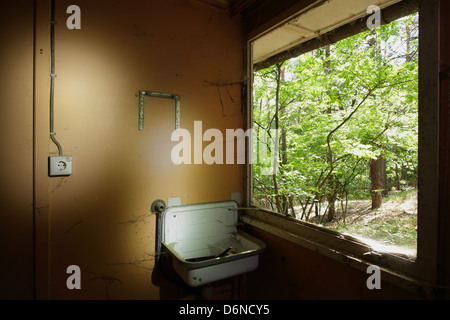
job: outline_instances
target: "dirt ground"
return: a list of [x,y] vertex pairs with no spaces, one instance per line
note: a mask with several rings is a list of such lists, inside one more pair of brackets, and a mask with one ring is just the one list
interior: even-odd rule
[[[409,214],[413,215],[417,214],[417,193],[406,197],[399,196],[398,199],[384,200],[382,205],[379,209],[371,210],[371,200],[352,200],[348,202],[348,210],[346,214],[346,223],[350,224],[358,222],[368,223],[375,218],[380,219],[387,218],[385,219],[390,219],[394,216],[405,214]],[[338,213],[342,223],[342,213],[339,206]]]
[[417,192],[392,192],[389,196],[383,199],[383,203],[381,207],[375,210],[371,210],[371,200],[350,200],[347,205],[348,207],[344,218],[342,211],[340,202],[336,202],[336,214],[335,219],[331,222],[325,222],[326,217],[323,217],[326,207],[326,203],[322,205],[320,215],[312,218],[310,222],[350,235],[360,239],[378,250],[387,251],[412,256],[416,254],[417,228]]

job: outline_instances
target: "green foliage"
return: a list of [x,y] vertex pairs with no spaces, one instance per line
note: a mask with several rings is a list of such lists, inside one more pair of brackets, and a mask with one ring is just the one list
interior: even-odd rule
[[[325,48],[321,48],[260,71],[254,74],[253,111],[254,129],[262,131],[276,128],[280,130],[279,168],[275,175],[260,175],[262,163],[254,164],[254,185],[253,196],[255,202],[284,214],[307,220],[316,212],[314,203],[323,202],[327,199],[345,200],[349,197],[370,197],[369,162],[381,155],[386,161],[386,175],[390,186],[398,186],[402,180],[413,184],[417,173],[418,121],[418,15],[412,15],[372,30],[368,30]],[[256,140],[257,148],[264,141]]]

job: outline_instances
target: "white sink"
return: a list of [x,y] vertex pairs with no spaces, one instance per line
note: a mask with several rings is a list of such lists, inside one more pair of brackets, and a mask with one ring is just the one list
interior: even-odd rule
[[201,286],[219,280],[231,277],[254,270],[259,266],[259,254],[265,250],[265,243],[253,237],[237,228],[238,216],[237,204],[233,201],[223,201],[221,202],[207,203],[170,207],[165,210],[162,215],[162,233],[161,238],[162,248],[172,256],[172,267],[188,286],[194,287]]

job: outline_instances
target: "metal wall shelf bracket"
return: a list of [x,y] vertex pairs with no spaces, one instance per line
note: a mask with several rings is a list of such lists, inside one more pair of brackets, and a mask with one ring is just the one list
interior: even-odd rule
[[179,131],[180,125],[180,97],[179,95],[163,93],[156,92],[143,90],[139,90],[139,124],[138,129],[142,131],[144,128],[144,100],[145,96],[147,96],[168,99],[174,99],[175,101],[175,129]]

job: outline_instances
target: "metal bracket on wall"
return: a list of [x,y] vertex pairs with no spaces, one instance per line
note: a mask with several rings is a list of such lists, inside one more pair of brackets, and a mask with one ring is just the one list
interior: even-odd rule
[[174,99],[175,101],[175,129],[179,131],[180,125],[180,97],[179,95],[163,93],[156,92],[150,91],[140,90],[139,93],[139,124],[138,129],[143,131],[144,127],[144,97],[147,96],[168,99]]

